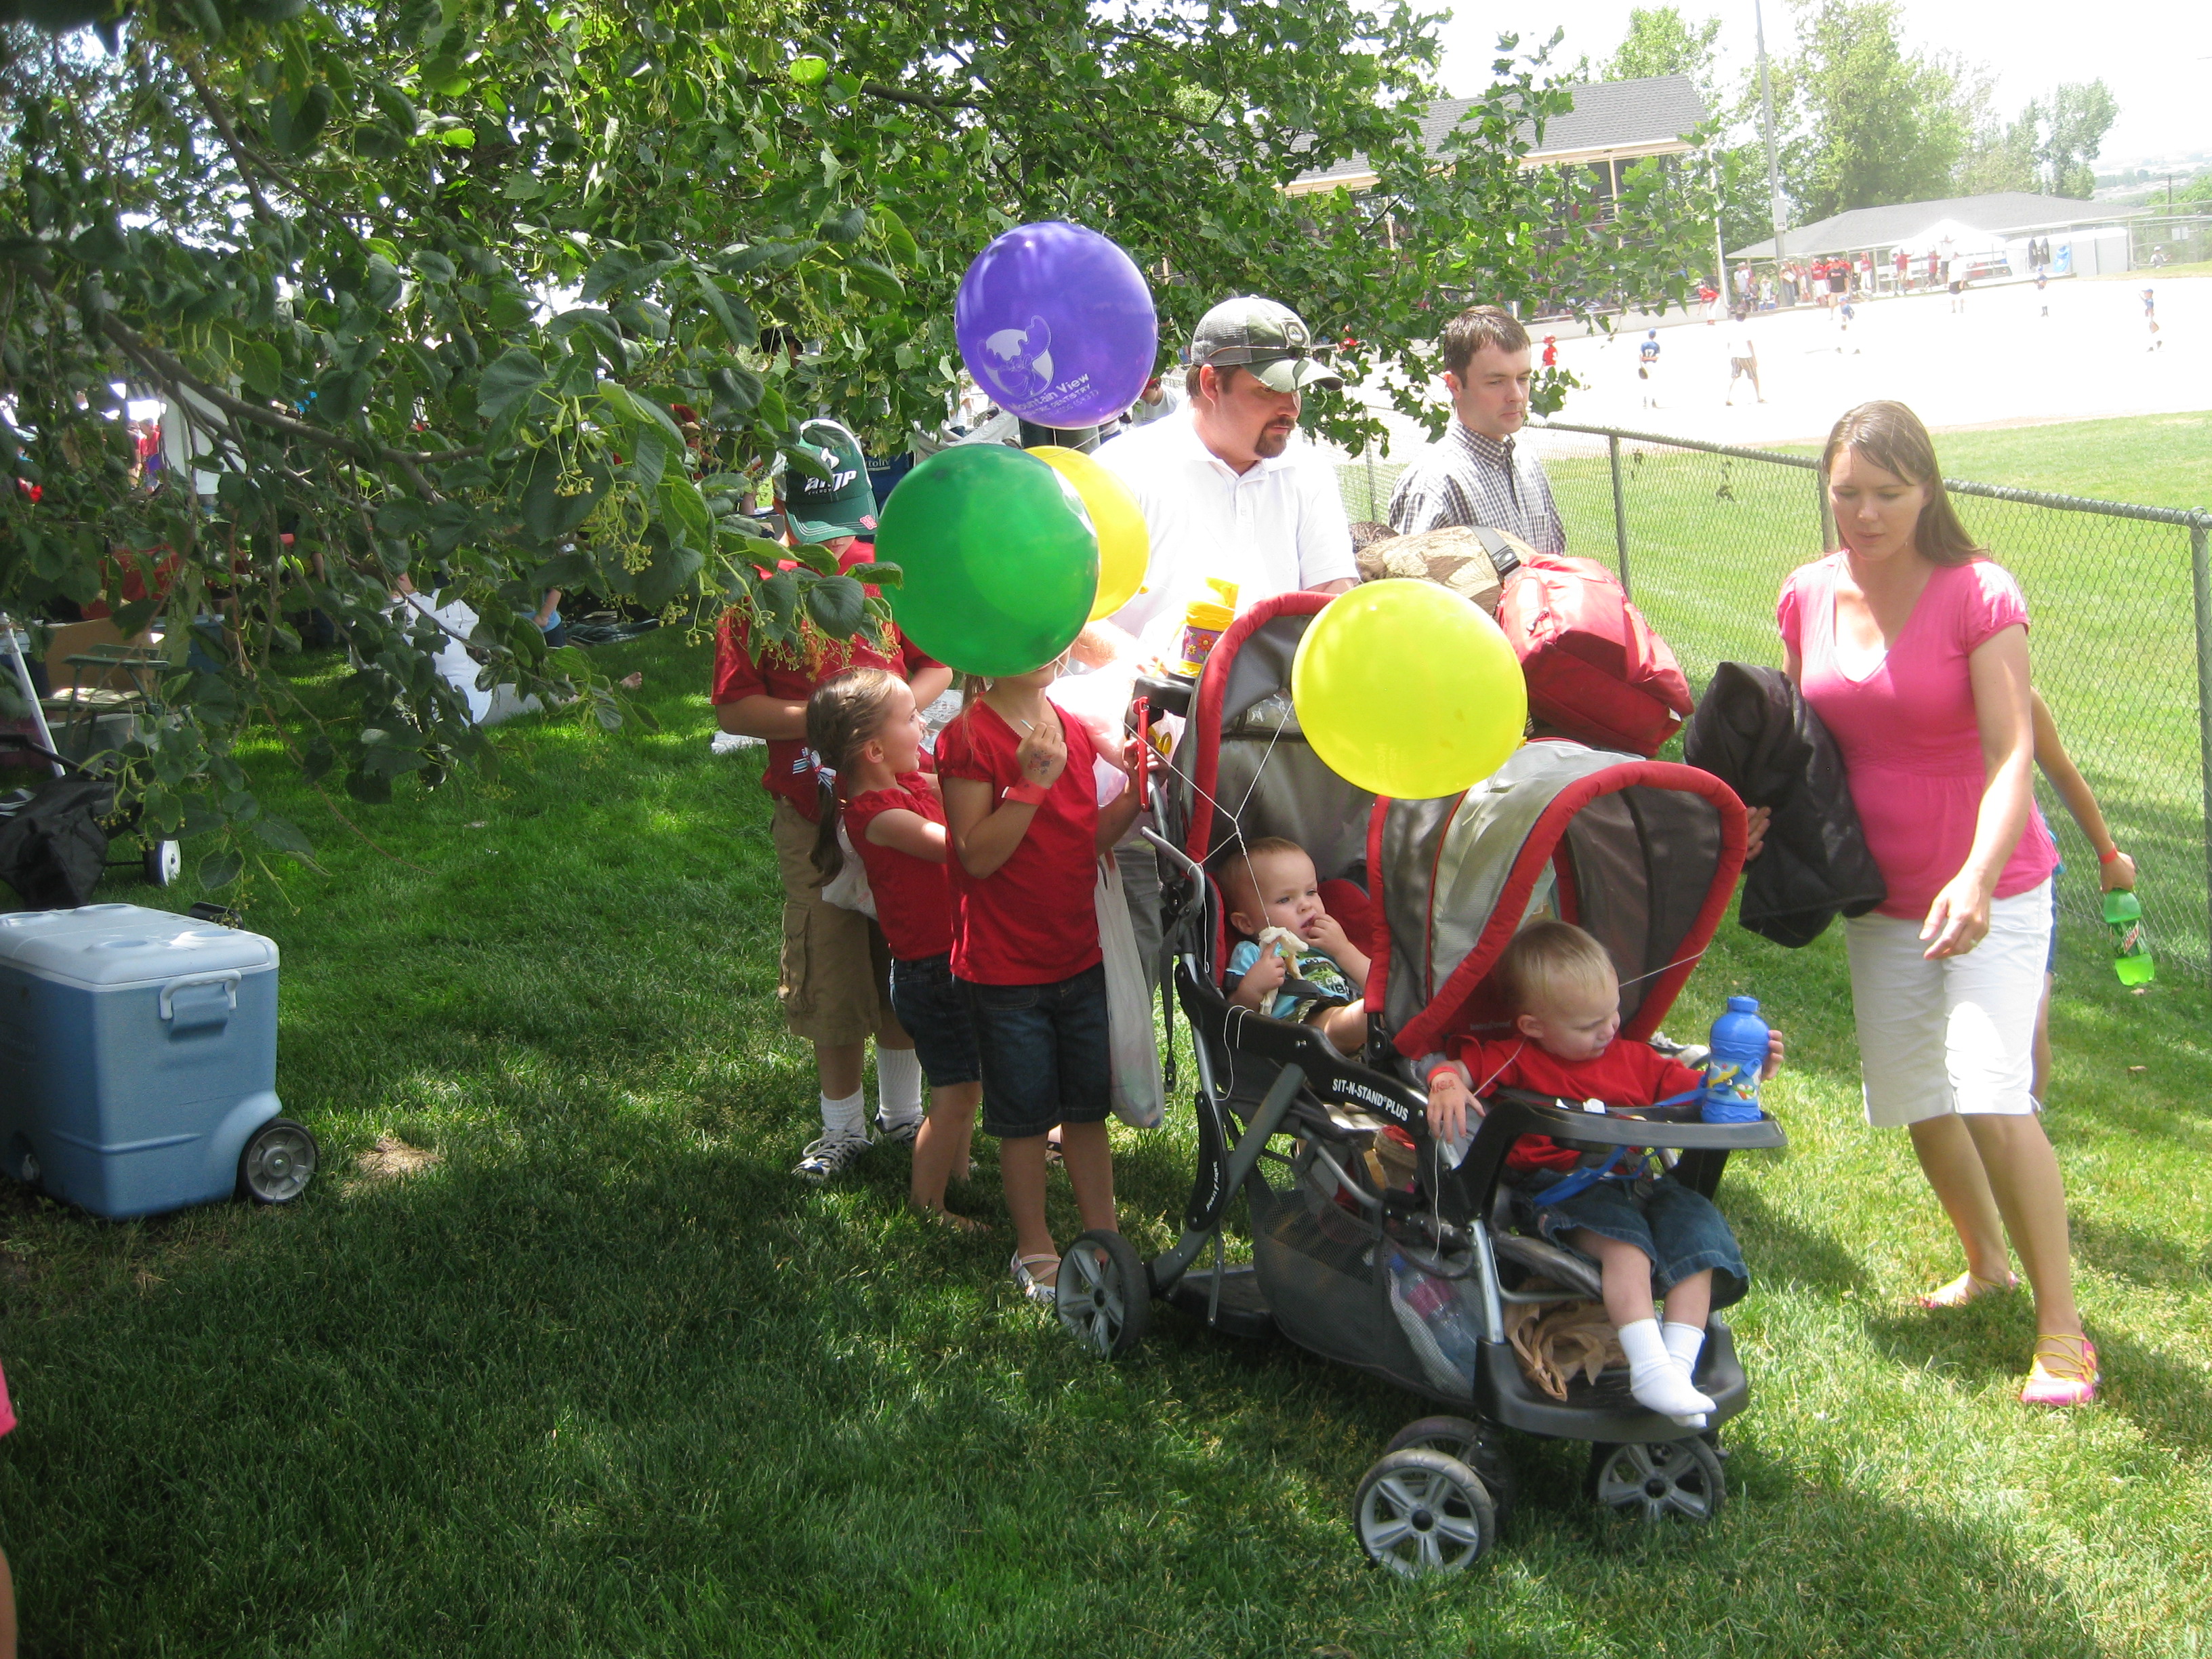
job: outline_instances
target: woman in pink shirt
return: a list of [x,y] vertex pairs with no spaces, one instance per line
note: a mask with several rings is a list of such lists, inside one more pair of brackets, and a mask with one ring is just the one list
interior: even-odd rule
[[1867,1117],[1876,1127],[1907,1126],[1919,1163],[1965,1246],[1967,1272],[1923,1299],[1929,1307],[1950,1307],[2014,1288],[2006,1239],[2016,1249],[2035,1297],[2038,1337],[2024,1401],[2078,1405],[2094,1398],[2097,1364],[2075,1305],[2061,1174],[2029,1091],[2035,1018],[2047,953],[2055,847],[2032,803],[2033,738],[2026,605],[2015,580],[1971,540],[1947,495],[1925,427],[1903,404],[1875,401],[1848,412],[1832,431],[1821,462],[1842,550],[1792,573],[1777,604],[1788,671],[1838,744],[1866,839],[1888,885],[1887,901],[1846,926]]

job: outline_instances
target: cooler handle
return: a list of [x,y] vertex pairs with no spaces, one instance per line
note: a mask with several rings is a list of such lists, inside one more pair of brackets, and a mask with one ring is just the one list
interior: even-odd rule
[[[226,1024],[229,1012],[235,1011],[242,972],[235,969],[182,976],[163,986],[158,998],[160,1018],[180,1029],[210,1024]],[[223,988],[228,994],[221,1018],[209,1018],[215,1012],[211,1006],[202,1010],[187,1006],[184,1021],[179,1022],[174,1000],[178,993],[202,986]]]

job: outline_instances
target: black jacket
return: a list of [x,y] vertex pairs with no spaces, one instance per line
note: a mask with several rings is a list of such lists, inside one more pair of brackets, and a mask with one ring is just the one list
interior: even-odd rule
[[1818,716],[1781,670],[1725,662],[1719,664],[1684,733],[1685,759],[1729,784],[1748,806],[1768,806],[1772,813],[1761,855],[1747,866],[1739,916],[1743,927],[1793,949],[1813,942],[1838,913],[1850,918],[1867,914],[1887,897],[1886,885],[1864,840],[1840,752]]

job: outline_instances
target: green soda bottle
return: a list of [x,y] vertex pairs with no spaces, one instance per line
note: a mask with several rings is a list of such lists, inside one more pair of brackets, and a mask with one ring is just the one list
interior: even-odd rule
[[2132,987],[2149,983],[2154,980],[2154,965],[2143,930],[2140,902],[2132,890],[2122,889],[2104,894],[2103,916],[2114,933],[2114,969],[2120,982]]

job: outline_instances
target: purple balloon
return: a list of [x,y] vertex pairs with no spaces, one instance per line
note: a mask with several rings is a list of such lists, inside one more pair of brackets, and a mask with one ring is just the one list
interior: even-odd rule
[[1065,428],[1096,425],[1120,414],[1135,400],[1154,370],[1158,351],[1158,321],[1145,276],[1126,251],[1099,233],[1062,220],[1021,225],[994,240],[976,257],[963,276],[955,302],[956,334],[964,363],[998,406],[1041,425]]

